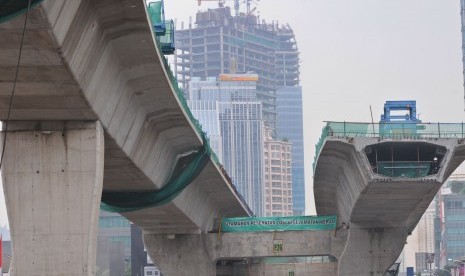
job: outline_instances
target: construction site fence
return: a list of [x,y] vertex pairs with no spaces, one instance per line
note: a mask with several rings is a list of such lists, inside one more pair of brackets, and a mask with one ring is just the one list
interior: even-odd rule
[[366,137],[391,140],[409,139],[416,140],[446,138],[465,138],[465,123],[426,123],[404,122],[367,123],[351,122],[342,122],[328,121],[323,128],[322,133],[319,140],[315,146],[315,154],[313,166],[313,170],[315,170],[317,161],[325,141],[329,137],[343,138]]

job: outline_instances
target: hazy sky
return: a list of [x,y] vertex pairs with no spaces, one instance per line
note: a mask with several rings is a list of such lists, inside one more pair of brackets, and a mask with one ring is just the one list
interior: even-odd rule
[[[256,4],[260,17],[268,22],[277,20],[281,23],[289,23],[295,32],[301,56],[301,76],[303,92],[304,126],[307,193],[307,208],[309,213],[314,214],[312,187],[312,166],[314,151],[314,145],[318,140],[324,120],[357,121],[371,121],[369,108],[372,104],[374,119],[378,122],[385,100],[417,100],[417,108],[423,122],[463,122],[464,116],[460,13],[460,0],[455,0],[261,0]],[[195,18],[195,13],[198,9],[197,0],[165,0],[166,17],[182,21],[188,22],[189,15]],[[0,225],[6,224],[6,214],[3,200],[0,196]],[[200,8],[217,7],[216,2],[204,2]],[[232,6],[233,0],[226,3]]]

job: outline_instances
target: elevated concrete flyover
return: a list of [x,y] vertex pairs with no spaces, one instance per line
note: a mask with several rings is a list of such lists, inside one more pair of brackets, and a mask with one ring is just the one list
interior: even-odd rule
[[[0,120],[8,120],[2,172],[13,243],[14,275],[94,275],[97,222],[101,193],[124,191],[147,192],[158,190],[169,180],[178,159],[205,146],[200,132],[183,106],[182,100],[177,96],[163,57],[159,52],[143,0],[45,0],[29,12],[26,24],[24,14],[0,24]],[[208,232],[218,217],[249,216],[251,212],[219,165],[209,156],[206,165],[190,185],[170,202],[158,207],[146,208],[122,214],[143,228],[145,233],[160,234],[196,234]],[[24,40],[17,78],[16,72],[24,26]]]
[[383,275],[396,260],[404,246],[407,236],[411,233],[441,185],[465,158],[463,124],[393,124],[387,132],[383,125],[339,122],[328,122],[323,131],[317,150],[314,166],[314,195],[318,215],[338,214],[339,221],[349,225],[348,240],[338,265],[339,275]]

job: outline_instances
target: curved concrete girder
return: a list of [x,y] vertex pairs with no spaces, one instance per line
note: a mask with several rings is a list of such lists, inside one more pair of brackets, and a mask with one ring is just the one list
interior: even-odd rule
[[[367,146],[383,142],[378,139],[360,137],[348,139],[328,137],[319,156],[315,169],[314,188],[316,207],[319,215],[338,214],[341,221],[350,222],[350,233],[357,231],[358,235],[349,236],[348,243],[341,260],[339,271],[344,271],[349,268],[340,266],[348,266],[358,261],[354,259],[367,260],[367,264],[360,267],[372,267],[363,273],[358,270],[352,274],[340,274],[345,275],[381,275],[395,261],[403,246],[407,236],[414,228],[441,185],[465,158],[465,147],[462,139],[407,140],[403,142],[414,143],[426,143],[441,146],[447,149],[441,164],[441,168],[437,174],[419,178],[393,178],[376,174],[372,170],[363,149]],[[393,239],[391,243],[376,247],[366,243],[367,239],[373,235],[373,229],[377,229],[384,234],[384,239]],[[355,236],[365,236],[359,240]],[[387,252],[382,247],[390,248]]]
[[[168,178],[177,155],[200,147],[202,142],[175,95],[154,40],[146,14],[144,1],[119,1],[70,0],[66,1],[45,1],[30,13],[25,38],[23,61],[20,66],[18,83],[10,120],[78,120],[99,119],[105,130],[105,155],[104,190],[144,190],[160,188]],[[211,161],[196,180],[171,203],[157,209],[153,208],[125,214],[128,218],[152,231],[179,233],[185,231],[189,233],[207,231],[211,228],[215,217],[230,216],[248,216],[250,211],[220,168]],[[0,74],[0,102],[0,120],[5,118],[14,75],[13,60],[3,62],[5,56],[18,48],[24,17],[20,17],[0,25],[0,36],[5,37],[8,42],[0,42]]]

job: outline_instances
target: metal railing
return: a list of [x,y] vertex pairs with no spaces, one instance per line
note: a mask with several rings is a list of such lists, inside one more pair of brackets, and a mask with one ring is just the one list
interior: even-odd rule
[[378,123],[339,122],[328,121],[322,131],[320,138],[315,147],[315,154],[313,166],[313,170],[315,170],[316,162],[326,139],[329,136],[342,138],[363,137],[368,137],[393,140],[408,139],[416,140],[421,139],[452,138],[465,138],[465,127],[464,123],[412,123],[400,122]]
[[437,167],[432,166],[433,162],[427,161],[381,161],[377,163],[375,172],[379,174],[391,177],[404,177],[411,178],[424,177],[430,174],[437,173]]

